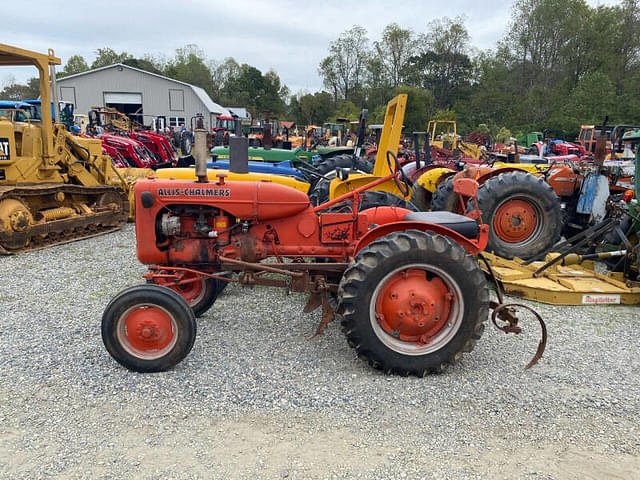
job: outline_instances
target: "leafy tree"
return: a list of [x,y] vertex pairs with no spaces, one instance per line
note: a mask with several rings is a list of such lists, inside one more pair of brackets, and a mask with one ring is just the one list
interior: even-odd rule
[[235,99],[229,99],[224,96],[227,89],[229,89],[232,82],[236,80],[240,72],[240,66],[234,58],[228,57],[220,62],[213,61],[208,65],[212,74],[213,92],[213,97],[224,103],[224,104],[233,106]]
[[80,73],[87,71],[89,67],[87,63],[83,57],[79,55],[72,55],[67,61],[62,71],[57,73],[57,77],[63,77]]
[[610,56],[611,63],[611,75],[615,85],[617,94],[623,93],[625,79],[640,67],[640,4],[639,0],[622,0],[621,4],[614,10],[618,18],[617,27],[612,33],[613,43],[611,52],[615,52],[615,54]]
[[411,57],[413,55],[416,45],[413,31],[409,29],[402,29],[397,23],[391,23],[385,27],[382,33],[381,41],[374,42],[374,49],[391,86],[396,87],[405,81],[405,78]]
[[203,88],[211,95],[214,91],[213,82],[211,76],[211,72],[206,64],[206,57],[203,51],[197,45],[189,44],[184,47],[177,49],[174,58],[170,60],[165,68],[164,73],[168,77],[194,85]]
[[[595,124],[601,123],[605,116],[614,116],[611,114],[615,111],[616,101],[616,94],[614,86],[608,76],[601,72],[593,72],[584,76],[580,81],[569,97],[565,111],[566,115],[559,124],[568,130],[575,132],[579,131],[579,126],[586,123]],[[599,92],[595,96],[594,92]]]
[[344,101],[340,106],[333,116],[331,118],[332,121],[337,121],[337,118],[344,118],[348,119],[352,121],[358,120],[361,109],[352,102],[350,101]]
[[279,118],[285,114],[286,110],[285,100],[289,94],[288,89],[281,81],[277,73],[272,70],[263,75],[261,71],[247,64],[243,64],[236,69],[236,62],[232,60],[226,63],[218,73],[220,79],[224,75],[223,85],[220,89],[220,96],[228,105],[246,106],[254,117],[272,116]]
[[149,55],[145,55],[144,57],[140,58],[131,58],[125,59],[122,63],[129,66],[150,72],[158,74],[163,74],[164,66],[155,59]]
[[505,127],[501,127],[497,132],[495,136],[495,140],[496,142],[505,143],[511,138],[512,134],[510,130]]
[[102,48],[98,48],[95,53],[97,58],[91,63],[91,69],[94,69],[102,67],[119,63],[123,63],[132,57],[129,53],[123,52],[119,54],[109,47]]
[[0,92],[0,99],[16,101],[32,99],[36,99],[40,96],[39,82],[39,78],[33,77],[27,81],[26,85],[16,83],[15,79]]
[[298,105],[298,110],[295,114],[294,120],[299,124],[309,125],[313,124],[320,125],[326,121],[332,116],[334,111],[333,106],[333,99],[331,94],[325,91],[321,91],[313,94],[305,94],[294,98]]
[[434,97],[430,91],[418,87],[406,86],[399,86],[392,91],[393,96],[403,93],[408,94],[407,104],[404,121],[405,129],[409,134],[414,131],[424,131],[434,111]]
[[355,100],[362,86],[365,70],[366,61],[369,55],[369,43],[366,30],[362,27],[357,25],[339,35],[338,39],[332,42],[329,47],[329,56],[324,58],[319,67],[319,73],[323,79],[325,87],[335,92],[335,98],[340,98],[344,100]]
[[464,86],[468,85],[472,71],[472,63],[468,54],[470,37],[462,17],[451,18],[445,17],[429,23],[427,35],[420,35],[421,52],[411,58],[412,84],[421,86],[430,90],[434,93],[436,104],[439,108],[451,107]]
[[365,105],[370,109],[374,108],[384,103],[387,99],[389,97],[391,88],[389,84],[387,76],[385,74],[384,66],[382,60],[377,56],[371,56],[367,61],[366,67],[365,88]]

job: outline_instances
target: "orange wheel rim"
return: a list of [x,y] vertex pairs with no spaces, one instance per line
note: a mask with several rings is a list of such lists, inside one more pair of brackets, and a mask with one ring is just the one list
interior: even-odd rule
[[177,337],[177,325],[174,318],[163,308],[153,305],[138,305],[127,310],[120,316],[117,326],[117,336],[120,343],[127,352],[136,357],[143,359],[155,359],[161,357],[170,351],[176,343]]
[[436,350],[448,342],[457,331],[459,327],[463,310],[462,295],[457,287],[452,288],[452,279],[431,270],[420,265],[411,265],[404,268],[397,269],[386,276],[374,291],[372,299],[372,325],[376,334],[391,349],[408,355],[419,355]]
[[505,202],[499,206],[494,215],[493,220],[493,225],[494,231],[499,238],[508,243],[521,243],[532,237],[538,229],[539,225],[539,217],[536,208],[528,201],[520,199],[513,199]]
[[205,280],[193,273],[186,272],[182,274],[177,284],[174,280],[160,278],[154,281],[158,284],[167,287],[173,290],[181,296],[186,301],[188,305],[192,307],[202,300],[206,293]]
[[174,290],[181,295],[190,306],[196,304],[204,294],[205,289],[204,284],[204,279],[200,278],[193,274],[185,274],[184,279],[185,283],[178,284],[173,286]]

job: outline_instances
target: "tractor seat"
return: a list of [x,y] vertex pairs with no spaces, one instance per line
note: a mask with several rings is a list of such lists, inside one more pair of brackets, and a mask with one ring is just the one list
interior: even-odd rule
[[468,217],[450,212],[446,211],[435,211],[431,212],[411,212],[405,215],[404,220],[409,221],[425,222],[439,225],[450,229],[462,235],[467,238],[472,239],[477,237],[479,233],[479,227],[476,221]]

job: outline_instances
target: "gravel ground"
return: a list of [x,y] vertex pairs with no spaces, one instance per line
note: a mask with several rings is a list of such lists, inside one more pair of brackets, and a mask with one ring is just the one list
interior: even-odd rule
[[529,372],[522,369],[537,347],[538,331],[533,325],[517,338],[488,327],[474,352],[444,374],[423,379],[384,376],[356,358],[336,323],[322,337],[310,338],[320,314],[301,314],[305,297],[263,287],[248,291],[232,285],[200,321],[197,342],[188,358],[169,373],[141,375],[129,372],[110,358],[100,340],[100,316],[109,299],[123,288],[140,283],[144,269],[135,258],[133,225],[118,233],[1,260],[4,285],[0,294],[0,478],[434,478],[640,478],[640,321],[638,307],[536,307],[548,321],[550,341],[543,361]]

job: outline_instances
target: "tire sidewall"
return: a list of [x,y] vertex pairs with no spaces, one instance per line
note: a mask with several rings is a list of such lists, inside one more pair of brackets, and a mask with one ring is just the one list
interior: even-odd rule
[[[484,224],[488,224],[490,228],[487,250],[505,258],[518,257],[522,259],[528,259],[536,256],[552,247],[559,240],[563,227],[562,211],[559,199],[551,187],[542,180],[528,173],[510,172],[489,179],[480,188],[478,195],[478,202]],[[517,198],[524,199],[537,206],[536,211],[540,212],[543,218],[537,220],[543,222],[537,235],[522,245],[510,244],[499,238],[494,229],[494,215],[499,206],[510,198]]]
[[[375,358],[385,358],[385,362],[393,371],[428,371],[441,370],[440,365],[451,363],[456,354],[464,349],[466,343],[475,331],[478,312],[487,312],[487,307],[481,300],[481,295],[467,295],[466,292],[473,292],[478,288],[469,272],[464,267],[462,261],[466,253],[461,247],[447,237],[440,237],[445,239],[452,251],[454,258],[461,261],[453,261],[447,256],[418,249],[412,249],[401,254],[381,257],[375,269],[366,276],[361,291],[363,292],[357,299],[358,308],[354,316],[362,342]],[[378,337],[371,323],[370,310],[374,292],[387,273],[410,264],[422,264],[433,266],[445,271],[457,285],[464,299],[464,306],[460,325],[458,330],[450,341],[435,352],[414,356],[401,354],[386,346]],[[356,264],[367,256],[367,251],[381,241],[377,240],[358,254],[354,260]]]
[[[128,369],[139,372],[157,372],[167,370],[181,361],[187,356],[194,344],[196,333],[196,322],[193,312],[186,302],[179,294],[168,288],[155,285],[142,285],[123,290],[107,305],[102,318],[102,340],[107,350],[113,358]],[[168,311],[176,322],[176,333],[178,337],[174,346],[169,352],[160,358],[152,360],[146,360],[135,357],[125,350],[117,338],[118,321],[123,313],[131,307],[143,303],[156,305]]]

